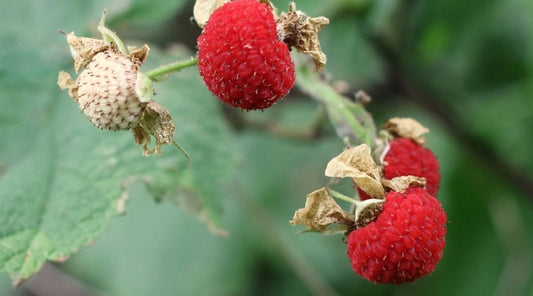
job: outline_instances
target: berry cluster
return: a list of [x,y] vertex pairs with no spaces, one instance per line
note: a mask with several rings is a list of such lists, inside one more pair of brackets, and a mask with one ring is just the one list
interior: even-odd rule
[[[325,175],[334,178],[350,178],[358,188],[362,200],[357,200],[329,188],[323,188],[308,194],[305,208],[297,210],[291,223],[307,225],[307,231],[322,232],[342,232],[346,235],[347,253],[354,271],[365,279],[375,283],[396,284],[411,282],[432,272],[442,257],[445,245],[446,225],[447,217],[439,201],[435,197],[440,183],[439,163],[431,151],[422,146],[426,139],[421,135],[429,131],[411,118],[393,118],[386,123],[385,129],[393,139],[385,148],[377,144],[376,151],[385,151],[381,156],[381,166],[372,158],[371,148],[365,144],[350,148],[333,158],[326,167]],[[335,202],[335,198],[353,203],[352,210],[346,212]]]
[[[349,233],[347,241],[347,254],[350,259],[353,270],[364,278],[377,283],[391,283],[396,284],[413,281],[421,276],[431,273],[442,257],[445,244],[446,225],[446,215],[439,201],[435,198],[439,185],[440,178],[438,161],[430,150],[409,138],[400,137],[391,141],[383,162],[383,175],[386,180],[407,175],[425,178],[426,188],[411,186],[404,192],[389,191],[386,195],[382,211],[374,221]],[[361,199],[366,200],[372,197],[359,189]]]

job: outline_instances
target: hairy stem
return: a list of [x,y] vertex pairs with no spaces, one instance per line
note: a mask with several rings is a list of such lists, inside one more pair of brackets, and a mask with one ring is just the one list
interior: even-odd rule
[[187,60],[182,61],[178,61],[158,67],[147,72],[144,74],[147,76],[153,81],[160,81],[164,79],[168,75],[172,73],[177,72],[185,68],[195,66],[198,62],[198,58],[192,58]]
[[375,131],[376,131],[374,121],[362,104],[354,102],[341,95],[327,83],[321,80],[317,74],[304,64],[297,68],[296,82],[302,91],[324,105],[330,119],[339,137],[343,140],[356,144],[365,143],[370,147],[374,147]]
[[335,198],[341,200],[348,202],[352,204],[356,204],[358,202],[352,198],[349,197],[337,191],[333,190],[329,188],[327,190],[330,195]]

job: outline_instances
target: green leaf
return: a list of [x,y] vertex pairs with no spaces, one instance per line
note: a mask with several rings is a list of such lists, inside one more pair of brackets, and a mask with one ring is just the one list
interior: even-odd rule
[[[143,157],[141,147],[135,146],[131,132],[114,132],[99,130],[90,123],[65,91],[61,91],[56,84],[57,74],[65,64],[72,73],[72,62],[65,39],[58,34],[54,22],[47,22],[44,28],[39,28],[34,39],[29,34],[34,32],[22,24],[17,29],[19,34],[2,33],[0,40],[10,40],[10,44],[0,57],[0,82],[3,86],[0,90],[0,133],[2,137],[0,144],[0,271],[9,273],[15,285],[19,284],[39,270],[46,260],[63,261],[81,247],[91,242],[108,227],[112,219],[122,213],[130,184],[143,182],[156,199],[168,198],[187,206],[187,210],[198,217],[213,231],[221,233],[222,189],[234,160],[230,133],[219,110],[219,103],[206,89],[195,68],[188,69],[155,86],[157,95],[153,98],[170,110],[176,126],[175,138],[190,153],[194,164],[190,168],[186,158],[173,146],[163,146],[163,156]],[[153,50],[148,58],[150,63],[169,62],[191,54],[182,52],[165,54]],[[36,40],[49,40],[36,48]],[[26,8],[20,4],[17,11],[23,14]],[[51,15],[61,15],[61,11],[57,13],[48,8]],[[8,17],[2,22],[12,23]]]

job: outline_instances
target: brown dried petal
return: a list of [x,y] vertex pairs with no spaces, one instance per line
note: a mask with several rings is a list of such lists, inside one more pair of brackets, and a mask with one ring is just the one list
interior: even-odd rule
[[146,131],[140,126],[140,125],[132,129],[133,137],[134,137],[134,141],[136,145],[143,145],[143,154],[148,155],[147,151],[148,151],[147,145],[150,143],[150,134]]
[[396,117],[388,120],[384,125],[384,129],[393,135],[398,137],[402,137],[409,138],[413,140],[422,145],[426,143],[425,135],[430,131],[428,129],[415,120],[411,118],[400,118]]
[[[136,144],[143,144],[143,152],[144,156],[156,153],[161,154],[160,148],[162,144],[169,144],[173,142],[173,136],[175,129],[171,116],[167,109],[154,101],[150,101],[145,107],[140,120],[139,125],[142,131],[138,128],[133,130],[134,138]],[[156,142],[154,149],[148,149],[147,146],[150,141],[150,135],[154,137]]]
[[78,86],[77,84],[71,77],[68,73],[64,71],[60,71],[58,75],[58,79],[57,83],[61,90],[68,89],[69,91],[69,95],[73,100],[77,102],[78,100],[78,96],[77,92],[78,90]]
[[128,50],[130,53],[128,57],[134,62],[136,61],[140,63],[141,64],[143,64],[148,54],[150,49],[148,45],[144,44],[141,48],[137,48],[132,46],[128,46]]
[[354,216],[342,210],[335,200],[330,196],[325,188],[322,188],[307,195],[305,207],[297,210],[294,215],[293,219],[289,222],[294,225],[299,224],[307,226],[307,230],[312,231],[318,231],[323,232],[331,223],[352,225],[354,222]]
[[317,70],[321,71],[326,63],[327,59],[326,55],[322,52],[318,36],[319,30],[320,32],[325,25],[329,24],[329,19],[325,17],[310,17],[301,11],[297,10],[294,3],[291,2],[288,13],[282,12],[277,21],[280,28],[280,39],[284,41],[290,48],[292,47],[296,48],[298,52],[311,55],[315,64]]
[[99,39],[83,37],[79,37],[75,36],[73,32],[66,35],[67,42],[70,46],[72,55],[74,59],[74,64],[76,73],[79,73],[82,67],[86,65],[98,52],[108,49],[109,47],[103,40]]
[[426,183],[426,182],[425,178],[422,178],[414,176],[408,175],[410,176],[404,176],[396,177],[390,180],[383,179],[382,184],[386,187],[392,189],[392,190],[397,192],[404,193],[407,189],[408,187],[412,186],[421,187],[425,187]]
[[370,149],[366,144],[362,144],[353,148],[346,150],[330,161],[327,166],[325,173],[326,176],[331,177],[342,178],[351,177],[359,188],[367,193],[371,196],[377,198],[384,198],[385,194],[384,189],[381,183],[381,176],[380,169],[373,159],[370,154]]

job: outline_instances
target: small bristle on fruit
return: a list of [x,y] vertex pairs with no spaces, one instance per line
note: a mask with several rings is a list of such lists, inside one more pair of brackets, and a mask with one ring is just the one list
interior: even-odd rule
[[248,110],[268,108],[287,94],[294,84],[295,77],[293,64],[287,45],[278,39],[276,24],[273,14],[267,5],[256,0],[236,0],[228,3],[219,8],[212,14],[198,39],[198,60],[199,72],[208,88],[216,97],[230,105]]
[[132,61],[130,59],[111,50],[106,50],[96,54],[80,74],[77,80],[78,87],[77,92],[77,100],[80,108],[94,125],[101,129],[118,130],[124,130],[133,128],[138,124],[141,112],[145,104],[140,101],[135,92],[135,86],[139,64]]
[[439,162],[431,151],[409,138],[397,138],[390,143],[390,148],[384,159],[384,177],[387,179],[391,179],[395,177],[411,175],[426,178],[426,189],[430,195],[436,196],[438,191],[440,181]]
[[378,283],[386,283],[399,284],[413,281],[432,272],[442,257],[445,244],[446,224],[446,215],[439,201],[422,188],[418,187],[409,187],[405,193],[400,193],[392,191],[388,193],[382,211],[376,220],[361,228],[352,231],[347,237],[347,254],[351,262],[353,270],[367,280]]

